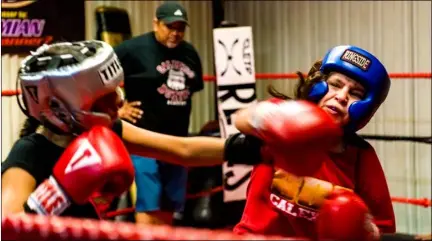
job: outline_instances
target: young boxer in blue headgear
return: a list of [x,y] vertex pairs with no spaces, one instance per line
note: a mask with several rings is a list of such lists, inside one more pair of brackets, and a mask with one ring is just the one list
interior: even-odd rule
[[[236,119],[236,127],[243,133],[253,135],[261,139],[270,151],[266,154],[273,164],[262,163],[254,167],[248,190],[246,207],[241,221],[235,228],[235,232],[240,233],[248,232],[277,235],[328,238],[335,240],[370,240],[377,237],[378,231],[385,233],[395,232],[395,217],[385,176],[376,153],[371,145],[355,134],[366,125],[386,98],[390,87],[390,79],[384,66],[379,60],[366,50],[353,46],[338,46],[329,50],[323,59],[312,66],[306,78],[299,72],[300,81],[296,91],[296,101],[270,87],[270,93],[276,97],[239,112]],[[307,114],[319,110],[298,109],[298,103],[305,101],[315,104],[332,119],[343,130],[339,139],[330,141],[322,138],[320,143],[302,139],[306,136],[335,132],[329,124],[329,130],[325,128],[302,128],[307,124],[314,121],[314,117],[308,117]],[[296,115],[304,122],[295,125],[283,119],[288,115]],[[295,142],[301,144],[291,145]]]

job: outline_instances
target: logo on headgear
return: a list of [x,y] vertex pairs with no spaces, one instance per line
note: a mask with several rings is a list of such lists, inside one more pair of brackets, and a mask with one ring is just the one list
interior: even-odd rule
[[113,57],[107,64],[100,68],[99,73],[100,76],[102,81],[104,84],[108,84],[122,73],[122,68],[116,57]]
[[341,57],[341,60],[345,61],[358,67],[364,71],[367,71],[369,68],[371,61],[371,60],[361,54],[348,49],[347,48]]

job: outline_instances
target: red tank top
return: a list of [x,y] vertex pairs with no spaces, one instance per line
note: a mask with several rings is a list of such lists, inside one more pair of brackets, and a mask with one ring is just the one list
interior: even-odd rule
[[[330,154],[299,156],[288,155],[291,158],[286,158],[287,154],[271,152],[273,159],[282,158],[290,164],[284,171],[269,164],[260,164],[254,167],[248,188],[246,206],[241,221],[234,229],[235,233],[241,234],[246,232],[273,235],[304,237],[315,237],[314,221],[317,215],[318,209],[324,200],[325,196],[335,188],[341,188],[356,189],[356,185],[368,186],[365,188],[359,188],[357,193],[366,202],[375,218],[389,220],[393,223],[391,227],[383,227],[381,231],[394,232],[394,215],[389,193],[383,172],[373,148],[361,149],[350,145],[343,154]],[[366,177],[367,172],[361,171],[366,168],[360,167],[372,162],[378,163],[379,168],[372,165],[369,167],[380,169],[371,171],[381,183],[375,185],[369,181],[362,181],[376,178]],[[379,193],[381,199],[379,203],[373,200],[376,193]],[[372,156],[365,153],[372,151]],[[362,174],[364,177],[357,176]]]

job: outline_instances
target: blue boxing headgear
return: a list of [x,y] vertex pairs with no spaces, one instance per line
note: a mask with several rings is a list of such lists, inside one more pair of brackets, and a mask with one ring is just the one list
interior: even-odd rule
[[[379,107],[383,103],[387,96],[391,85],[389,76],[383,64],[377,58],[367,51],[355,46],[338,46],[329,50],[323,59],[320,71],[326,75],[332,72],[337,72],[345,75],[362,84],[366,90],[365,97],[361,100],[355,102],[350,105],[348,111],[350,120],[345,129],[353,132],[358,131],[366,125]],[[309,94],[309,99],[313,101],[319,101],[328,91],[328,86],[327,81],[323,80],[313,85]]]

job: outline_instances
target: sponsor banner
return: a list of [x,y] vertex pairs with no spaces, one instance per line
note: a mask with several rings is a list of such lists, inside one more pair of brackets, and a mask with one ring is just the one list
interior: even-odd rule
[[55,0],[19,1],[21,0],[2,0],[1,10],[2,18],[2,54],[14,54],[27,53],[44,44],[48,44],[61,41],[79,41],[85,39],[85,21],[84,0],[61,1]]
[[[248,107],[256,102],[255,74],[252,29],[251,27],[235,27],[231,28],[218,28],[214,29],[214,44],[215,62],[217,82],[217,97],[219,122],[222,138],[226,138],[238,132],[234,125],[235,116],[234,114],[237,110]],[[250,178],[252,167],[245,165],[239,165],[229,166],[225,163],[223,166],[224,190],[224,201],[227,202],[246,199],[246,191]]]

